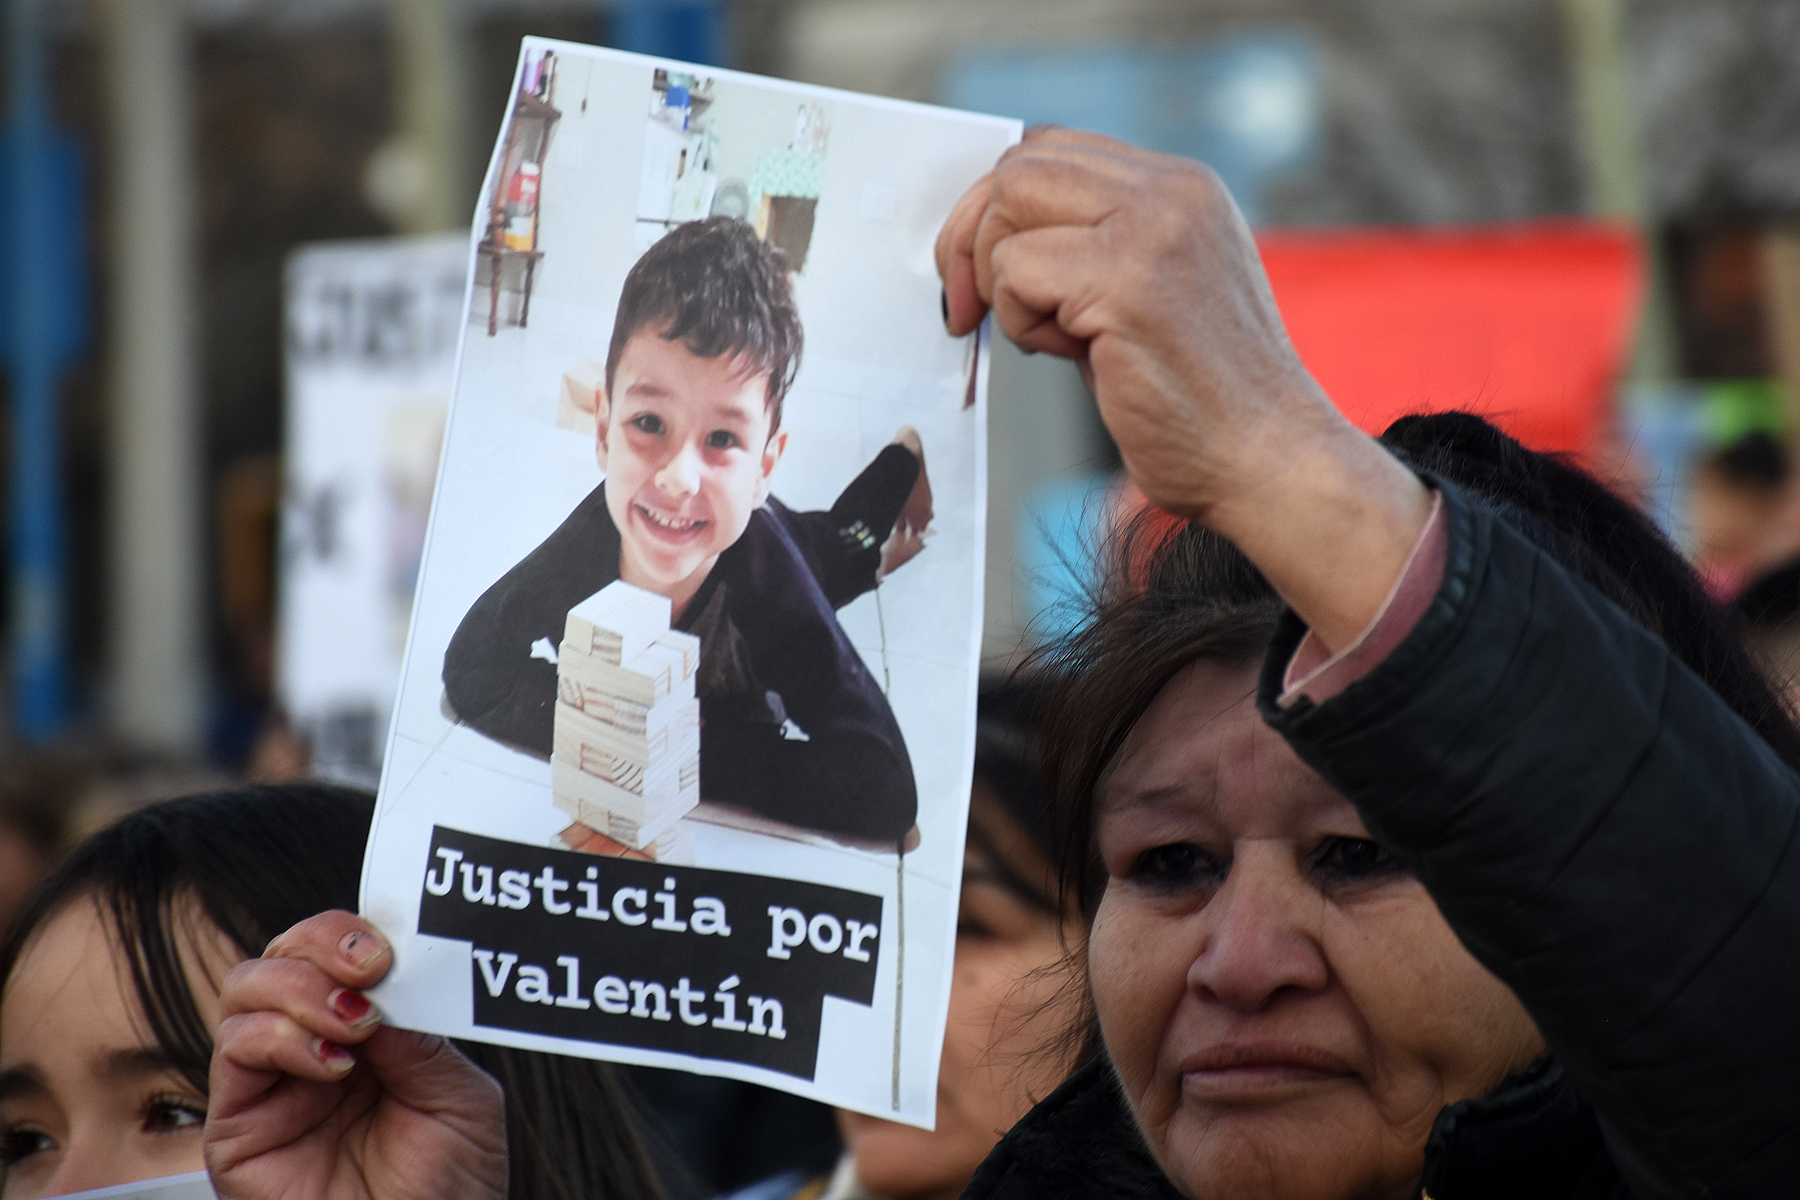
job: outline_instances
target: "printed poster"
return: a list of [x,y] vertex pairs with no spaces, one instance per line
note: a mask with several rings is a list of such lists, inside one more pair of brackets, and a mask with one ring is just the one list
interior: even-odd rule
[[287,431],[283,495],[276,681],[283,707],[310,748],[313,774],[373,787],[398,681],[446,418],[465,297],[468,239],[450,235],[312,244],[298,249],[287,263],[284,300]]
[[932,247],[952,204],[1020,135],[1019,123],[529,38],[475,219],[456,381],[363,885],[364,910],[396,943],[396,968],[376,994],[391,1022],[459,1037],[738,1078],[929,1128],[950,982],[971,764],[981,615],[987,359],[977,339],[944,331]]

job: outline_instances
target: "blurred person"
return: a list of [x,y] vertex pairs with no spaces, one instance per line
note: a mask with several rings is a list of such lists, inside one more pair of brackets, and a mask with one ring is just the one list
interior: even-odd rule
[[1786,698],[1790,711],[1800,712],[1800,560],[1790,560],[1753,579],[1732,602],[1732,609],[1743,619],[1746,643]]
[[[78,846],[32,898],[0,957],[0,1150],[6,1199],[52,1195],[200,1170],[213,1037],[220,1023],[219,984],[235,963],[261,952],[275,933],[318,911],[353,904],[374,800],[364,793],[315,783],[245,788],[156,804],[120,820]],[[431,1065],[412,1114],[396,1117],[383,1132],[407,1137],[409,1121],[459,1100],[480,1109],[487,1124],[475,1142],[485,1147],[492,1180],[518,1197],[611,1196],[655,1200],[662,1195],[634,1135],[631,1115],[606,1065],[481,1045],[459,1052],[449,1042],[417,1036]],[[339,991],[323,998],[352,1020],[369,1021],[374,1010],[362,997]],[[307,1049],[323,1060],[338,1051],[321,1042]]]
[[[1530,451],[1469,414],[1400,421],[1382,447],[1338,414],[1290,346],[1248,228],[1215,175],[1198,164],[1064,129],[1035,129],[956,205],[937,243],[948,331],[970,333],[987,313],[1023,348],[1077,359],[1134,483],[1178,526],[1163,542],[1124,546],[1102,616],[1056,659],[1071,684],[1045,733],[1066,841],[1057,864],[1088,921],[1087,983],[1105,1055],[1082,1067],[1011,1130],[975,1175],[968,1196],[1376,1198],[1762,1196],[1785,1194],[1800,1166],[1800,1123],[1790,1099],[1800,1048],[1790,1003],[1800,916],[1800,733],[1686,564],[1645,518],[1580,471]],[[269,1071],[319,1109],[342,1112],[341,1067],[305,1055],[303,1035],[351,1041],[387,1097],[412,1086],[423,1067],[337,1017],[321,997],[380,979],[387,951],[352,957],[341,943],[379,936],[349,914],[328,914],[283,934],[280,958],[241,964],[227,982],[207,1146],[217,1179],[243,1179],[247,1196],[346,1180],[361,1195],[393,1195],[366,1156],[399,1154],[398,1143],[317,1142],[303,1154],[260,1154],[254,1146],[291,1137],[296,1117],[262,1095]],[[443,1144],[480,1115],[456,1105],[434,1123]]]
[[1770,566],[1771,541],[1778,536],[1781,519],[1790,499],[1789,470],[1786,448],[1769,433],[1755,429],[1705,459],[1695,473],[1691,502],[1695,562],[1713,597],[1728,604],[1758,572]]
[[834,1178],[794,1188],[793,1199],[847,1200],[864,1196],[892,1200],[951,1200],[960,1194],[1001,1135],[1066,1076],[1077,1049],[1058,1041],[1072,1015],[1062,933],[1062,909],[1051,863],[1034,713],[1039,691],[1030,685],[986,685],[979,696],[974,775],[959,908],[953,980],[937,1092],[936,1128],[932,1132],[841,1109],[837,1115],[847,1152]]

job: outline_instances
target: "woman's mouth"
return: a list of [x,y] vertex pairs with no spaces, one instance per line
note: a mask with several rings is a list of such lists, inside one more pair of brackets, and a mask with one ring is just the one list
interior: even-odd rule
[[1183,1089],[1189,1096],[1214,1101],[1249,1100],[1273,1098],[1274,1094],[1354,1076],[1355,1072],[1347,1061],[1328,1051],[1316,1047],[1281,1043],[1224,1043],[1189,1056],[1181,1065]]
[[673,542],[684,542],[692,539],[711,523],[704,519],[684,517],[674,514],[658,511],[638,501],[633,507],[642,522],[653,535],[661,539]]

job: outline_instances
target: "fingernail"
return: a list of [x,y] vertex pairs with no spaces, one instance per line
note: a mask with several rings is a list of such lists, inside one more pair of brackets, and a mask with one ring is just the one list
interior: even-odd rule
[[381,1014],[374,1004],[359,992],[339,987],[328,996],[328,1004],[339,1018],[354,1027],[361,1027],[378,1023],[381,1019]]
[[352,1053],[341,1045],[321,1038],[315,1038],[313,1044],[314,1051],[320,1062],[328,1068],[338,1072],[346,1071],[355,1064],[355,1059]]
[[340,951],[353,967],[362,967],[371,961],[387,948],[379,937],[365,931],[355,931],[345,936],[340,943]]
[[947,297],[947,292],[942,288],[940,288],[940,303],[943,322],[947,332],[953,332],[950,327],[950,318]]

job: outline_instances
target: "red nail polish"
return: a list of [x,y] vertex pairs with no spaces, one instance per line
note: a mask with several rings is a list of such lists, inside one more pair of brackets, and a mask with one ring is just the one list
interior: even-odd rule
[[328,1004],[339,1018],[352,1025],[360,1024],[368,1019],[374,1010],[374,1004],[358,992],[348,989],[340,988],[333,991],[328,997]]
[[344,1047],[328,1040],[315,1038],[315,1052],[321,1063],[334,1069],[343,1070],[354,1064],[354,1056]]

